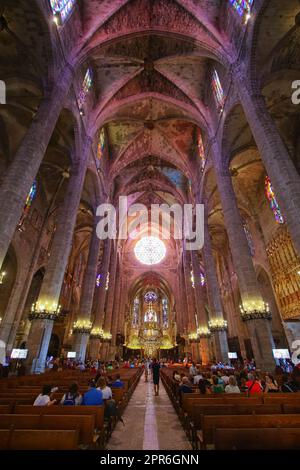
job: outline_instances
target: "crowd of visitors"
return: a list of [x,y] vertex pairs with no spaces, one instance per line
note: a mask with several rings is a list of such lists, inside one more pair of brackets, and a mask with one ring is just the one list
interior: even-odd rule
[[186,393],[192,393],[197,387],[201,395],[212,394],[235,394],[246,393],[249,395],[264,393],[277,393],[281,392],[288,393],[293,393],[300,392],[300,368],[294,367],[291,373],[287,373],[279,367],[276,367],[275,374],[258,372],[255,368],[251,368],[245,367],[241,369],[236,369],[223,367],[219,369],[215,367],[208,369],[204,369],[198,366],[193,362],[185,373],[179,372],[176,368],[173,373],[173,380],[178,386],[178,390],[179,394]]

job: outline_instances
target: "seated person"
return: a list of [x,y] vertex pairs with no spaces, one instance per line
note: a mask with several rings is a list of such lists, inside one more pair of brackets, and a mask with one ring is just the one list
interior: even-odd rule
[[193,377],[193,381],[194,385],[198,385],[200,380],[204,379],[203,378],[203,377],[199,370],[197,370],[197,374]]
[[77,383],[72,383],[69,388],[68,393],[64,394],[61,401],[61,405],[68,406],[81,405],[82,403],[82,397],[79,392],[79,388]]
[[177,370],[173,372],[173,380],[177,382],[180,382],[181,378],[180,375]]
[[219,383],[219,379],[218,376],[214,375],[212,378],[212,380],[213,384],[211,388],[212,392],[213,393],[217,394],[222,393],[224,392],[224,388],[223,384]]
[[90,406],[94,406],[103,405],[103,398],[102,391],[96,389],[96,384],[94,380],[89,381],[89,390],[84,394],[82,402],[82,405]]
[[193,376],[197,375],[197,371],[198,373],[195,362],[192,362],[192,364],[189,369],[189,373],[191,377],[195,377]]
[[98,380],[97,385],[97,390],[99,390],[102,392],[102,396],[103,400],[108,400],[112,399],[112,391],[110,387],[108,386],[107,385],[105,379],[102,377]]
[[279,387],[276,381],[272,375],[271,374],[267,374],[265,378],[264,394],[265,393],[278,393],[279,391]]
[[116,379],[111,385],[112,388],[124,388],[125,384],[121,380],[120,374],[117,374],[116,377]]
[[211,392],[210,388],[211,386],[210,382],[205,379],[201,379],[200,381],[199,379],[198,385],[199,391],[201,395],[203,395],[210,394]]
[[251,372],[248,375],[248,381],[246,382],[246,386],[248,390],[248,394],[251,395],[255,394],[262,393],[262,387],[260,383]]
[[237,394],[241,393],[241,392],[237,384],[236,379],[234,376],[230,376],[228,385],[226,385],[225,389],[225,393],[237,393]]
[[35,400],[33,406],[50,406],[55,404],[56,402],[56,400],[51,400],[52,386],[50,385],[44,385],[42,389],[42,391]]
[[182,381],[179,387],[179,392],[182,393],[193,393],[193,389],[191,387],[189,383],[189,379],[187,377],[183,377]]
[[295,370],[294,373],[290,376],[286,374],[283,378],[283,383],[281,389],[282,393],[295,393],[300,392],[300,382],[298,374]]

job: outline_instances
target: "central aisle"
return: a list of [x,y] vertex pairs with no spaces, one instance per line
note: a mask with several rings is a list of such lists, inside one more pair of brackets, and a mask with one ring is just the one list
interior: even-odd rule
[[152,379],[147,383],[144,382],[144,375],[143,375],[123,415],[125,426],[120,422],[117,425],[107,446],[107,450],[192,450],[172,405],[161,382],[160,383],[160,395],[157,397],[154,396]]

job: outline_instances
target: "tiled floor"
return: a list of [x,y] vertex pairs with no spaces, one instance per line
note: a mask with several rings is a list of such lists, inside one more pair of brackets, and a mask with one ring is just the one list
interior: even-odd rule
[[107,447],[108,450],[191,450],[191,447],[187,439],[172,405],[162,384],[160,384],[160,394],[158,397],[154,396],[152,382],[145,383],[143,375],[127,407],[123,416],[125,426],[119,422],[115,429]]

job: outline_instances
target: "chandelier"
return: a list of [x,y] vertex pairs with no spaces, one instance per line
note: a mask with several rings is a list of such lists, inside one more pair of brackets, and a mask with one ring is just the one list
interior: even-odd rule
[[166,254],[166,249],[165,245],[159,238],[152,236],[147,236],[138,241],[135,246],[134,251],[136,257],[139,262],[146,265],[154,265],[160,263],[164,258]]

